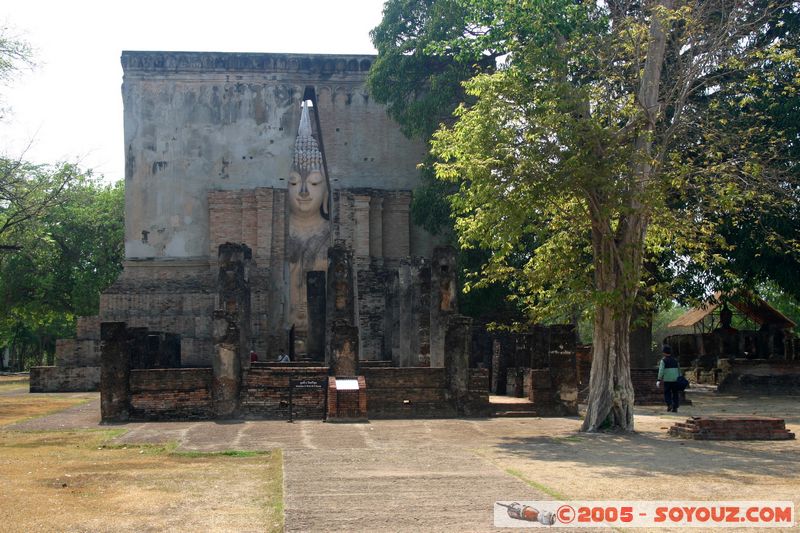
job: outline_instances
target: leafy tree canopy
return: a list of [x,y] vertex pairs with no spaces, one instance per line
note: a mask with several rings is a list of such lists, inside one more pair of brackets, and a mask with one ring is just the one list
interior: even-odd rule
[[[106,185],[88,174],[72,168],[77,178],[64,189],[57,204],[51,206],[38,217],[14,229],[9,236],[20,249],[0,254],[0,346],[14,347],[18,360],[24,354],[35,355],[37,363],[41,352],[52,352],[56,338],[73,336],[76,317],[98,314],[99,293],[113,282],[121,270],[123,254],[123,218],[124,190],[122,184]],[[57,174],[64,171],[64,166],[54,168],[36,167],[41,174]]]
[[[30,44],[26,41],[15,36],[8,26],[0,26],[0,83],[5,84],[11,81],[16,73],[23,68],[33,66],[33,52]],[[0,120],[5,115],[4,111],[0,105]],[[0,99],[0,104],[2,104],[2,99]]]
[[[789,211],[797,200],[797,171],[786,149],[794,140],[790,129],[764,119],[777,97],[795,94],[799,79],[791,73],[780,90],[764,67],[797,73],[797,34],[782,29],[798,10],[791,2],[686,1],[616,2],[454,0],[447,2],[388,2],[383,24],[373,33],[379,52],[398,67],[387,77],[377,61],[371,87],[397,84],[393,91],[375,93],[401,122],[416,112],[413,102],[447,102],[444,95],[434,99],[436,76],[420,75],[415,69],[403,70],[405,58],[430,56],[460,67],[465,96],[455,112],[455,120],[442,125],[432,139],[436,177],[459,187],[449,199],[461,248],[481,248],[490,252],[475,280],[476,286],[496,281],[508,282],[534,318],[557,315],[588,301],[594,305],[594,359],[587,417],[583,429],[593,430],[606,426],[632,430],[632,397],[627,339],[634,301],[643,279],[643,257],[662,258],[657,266],[672,272],[704,272],[707,281],[732,264],[730,253],[738,244],[727,240],[725,222],[736,228],[748,222],[748,213]],[[762,227],[779,253],[796,253],[797,235],[777,234],[775,224]],[[446,3],[461,19],[448,18],[436,10]],[[413,13],[411,24],[403,25],[403,13]],[[697,283],[697,275],[686,275],[686,283]],[[417,86],[421,96],[403,88]],[[421,110],[432,116],[434,105]]]

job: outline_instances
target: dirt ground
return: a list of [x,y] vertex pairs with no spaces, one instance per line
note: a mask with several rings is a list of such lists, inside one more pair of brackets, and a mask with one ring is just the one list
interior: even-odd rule
[[[272,421],[128,423],[113,427],[124,432],[114,439],[117,454],[126,443],[136,458],[150,458],[137,445],[173,443],[177,450],[205,452],[224,450],[283,450],[285,529],[289,531],[492,531],[492,509],[494,500],[568,499],[573,500],[789,500],[800,504],[800,446],[797,441],[688,441],[666,436],[670,424],[695,414],[754,414],[784,417],[790,430],[800,431],[800,397],[724,397],[704,388],[688,392],[695,405],[681,407],[679,414],[666,413],[662,407],[636,407],[636,433],[629,435],[579,434],[579,418],[531,418],[373,421],[367,424],[327,424],[316,421],[286,422]],[[260,471],[225,463],[233,471],[203,485],[201,480],[214,478],[209,466],[166,462],[167,475],[140,482],[137,467],[128,456],[110,457],[124,484],[134,485],[140,496],[129,504],[140,513],[155,505],[149,517],[176,531],[191,531],[197,514],[204,518],[210,501],[221,514],[241,504],[241,498],[226,499],[222,496],[232,484],[240,496],[263,494],[257,484],[245,490],[239,488]],[[0,435],[57,429],[76,430],[109,429],[99,425],[99,401],[75,406],[58,413],[5,426]],[[198,477],[173,497],[195,498],[194,512],[184,504],[155,506],[164,500],[162,484],[186,471],[199,470]],[[114,516],[112,504],[81,516],[71,531],[83,531],[82,523],[99,524],[100,517],[124,528],[136,523],[131,515]],[[150,469],[142,467],[143,472],[160,472],[165,455],[153,455]],[[203,486],[194,497],[188,486]],[[51,475],[39,478],[48,482],[62,478]],[[53,446],[52,453],[63,453],[64,446]],[[218,522],[209,531],[226,531]],[[48,489],[40,482],[39,489],[49,495]]]
[[91,401],[92,396],[62,395],[36,395],[26,394],[27,382],[22,389],[11,387],[0,388],[0,423],[0,427],[10,424],[17,423],[26,419],[40,417],[47,414],[60,412],[67,408]]
[[[18,395],[12,390],[0,391],[0,532],[72,532],[213,531],[218,532],[281,531],[283,527],[282,451],[209,453],[178,451],[174,443],[166,440],[160,445],[119,444],[114,441],[127,430],[102,428],[88,429],[63,429],[69,413],[88,413],[93,419],[98,415],[97,394],[48,395],[32,394]],[[15,422],[24,423],[47,421],[47,430],[19,431],[6,429]],[[93,403],[87,411],[86,402]]]

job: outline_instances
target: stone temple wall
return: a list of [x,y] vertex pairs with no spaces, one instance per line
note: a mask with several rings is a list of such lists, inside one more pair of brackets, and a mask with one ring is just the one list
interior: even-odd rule
[[[313,97],[315,108],[315,135],[324,154],[331,190],[364,188],[411,191],[418,185],[417,163],[424,157],[424,143],[407,140],[386,113],[368,94],[364,82],[373,57],[277,54],[176,53],[171,52],[122,52],[126,171],[126,257],[131,258],[176,258],[207,257],[210,249],[207,192],[213,190],[285,189],[292,162],[293,145],[298,130],[300,102]],[[414,243],[412,253],[422,255],[424,243]]]
[[[101,296],[99,317],[81,318],[77,338],[59,344],[56,366],[39,372],[43,377],[38,386],[57,390],[68,382],[71,389],[95,389],[99,380],[99,322],[124,322],[127,326],[177,334],[181,337],[180,362],[183,367],[209,367],[213,358],[212,314],[219,306],[217,249],[226,242],[246,244],[254,253],[249,267],[251,348],[265,361],[288,349],[286,274],[287,190],[303,100],[313,101],[311,129],[321,151],[330,197],[331,241],[341,241],[354,252],[356,315],[363,360],[390,360],[401,366],[430,365],[430,260],[437,240],[411,223],[409,213],[412,191],[418,184],[417,164],[424,156],[425,144],[405,138],[382,106],[369,97],[364,83],[373,57],[281,54],[126,52],[122,53],[123,78],[125,182],[125,264],[119,279]],[[433,360],[441,367],[441,354]]]

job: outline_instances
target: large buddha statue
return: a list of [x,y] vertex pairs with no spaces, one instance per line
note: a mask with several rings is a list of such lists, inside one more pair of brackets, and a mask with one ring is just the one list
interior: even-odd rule
[[322,154],[312,132],[307,102],[303,102],[292,167],[288,182],[287,198],[289,215],[288,234],[286,253],[289,289],[289,306],[286,325],[287,329],[294,328],[296,342],[295,347],[298,353],[305,353],[304,344],[308,330],[307,275],[313,271],[327,271],[327,252],[330,245],[329,200],[329,191],[322,161]]

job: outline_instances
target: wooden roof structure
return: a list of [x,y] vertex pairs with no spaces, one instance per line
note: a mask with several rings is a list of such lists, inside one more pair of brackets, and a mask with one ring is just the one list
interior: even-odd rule
[[701,307],[692,309],[668,324],[667,327],[693,327],[701,322],[725,302],[736,308],[741,313],[759,325],[768,324],[777,326],[783,329],[790,329],[796,326],[793,321],[771,306],[764,300],[756,296],[747,294],[739,296],[723,295],[717,292],[711,300]]

